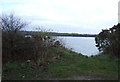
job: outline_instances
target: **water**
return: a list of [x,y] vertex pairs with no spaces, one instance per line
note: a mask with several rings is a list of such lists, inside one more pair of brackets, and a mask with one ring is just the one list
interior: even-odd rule
[[61,43],[64,43],[65,47],[69,48],[67,49],[72,49],[72,51],[74,51],[78,53],[82,53],[81,54],[89,56],[98,54],[99,52],[96,46],[95,45],[95,38],[93,37],[71,37],[67,36],[69,37],[63,36],[57,36],[57,40],[58,39],[63,42]]

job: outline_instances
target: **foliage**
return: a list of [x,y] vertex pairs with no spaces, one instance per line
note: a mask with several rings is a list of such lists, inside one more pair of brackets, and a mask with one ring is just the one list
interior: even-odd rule
[[[37,34],[32,34],[31,32],[27,33],[26,33],[23,31],[20,30],[24,28],[25,26],[26,28],[27,23],[23,21],[19,18],[15,16],[13,15],[15,14],[12,14],[8,15],[2,15],[0,19],[1,23],[0,21],[0,27],[2,30],[2,44],[3,44],[2,48],[3,54],[2,52],[3,58],[3,63],[10,61],[14,61],[18,60],[22,61],[25,60],[23,61],[30,59],[37,63],[37,61],[35,60],[40,59],[41,61],[45,61],[47,60],[49,48],[52,46],[54,46],[54,42],[55,42],[53,38],[46,32],[44,32],[40,29],[39,29]],[[24,37],[27,35],[31,35],[31,37]]]
[[111,54],[115,56],[119,56],[120,54],[119,49],[120,51],[120,24],[116,25],[115,25],[111,28],[105,30],[101,30],[103,31],[101,32],[96,36],[95,40],[97,45],[96,46],[98,47],[99,51],[103,51],[102,52],[107,54]]
[[9,14],[2,14],[2,16],[0,18],[0,27],[2,30],[2,46],[3,44],[2,48],[3,54],[2,53],[3,57],[3,61],[5,56],[6,58],[4,59],[14,59],[16,55],[17,52],[18,54],[20,49],[21,51],[21,48],[23,52],[23,46],[24,45],[19,45],[19,43],[23,43],[24,39],[25,39],[23,35],[22,34],[21,35],[19,31],[24,28],[26,27],[27,23],[22,20],[14,15],[13,13]]
[[[32,62],[28,63],[24,62],[9,62],[5,64],[3,64],[3,80],[11,80],[9,79],[16,80],[16,79],[23,80],[40,80],[45,79],[43,80],[55,79],[66,79],[68,78],[73,79],[74,77],[85,76],[99,77],[99,78],[107,80],[117,80],[118,78],[118,58],[115,57],[111,59],[109,56],[101,54],[102,55],[97,55],[92,57],[88,57],[88,58],[83,55],[72,52],[68,50],[61,49],[53,47],[53,48],[49,49],[51,50],[49,53],[49,57],[51,61],[49,61],[49,64],[45,66],[41,65],[37,65]],[[52,58],[57,55],[56,54],[60,56],[56,61],[52,61]],[[39,60],[38,63],[41,64],[43,63]],[[22,77],[23,75],[25,76],[24,78]]]

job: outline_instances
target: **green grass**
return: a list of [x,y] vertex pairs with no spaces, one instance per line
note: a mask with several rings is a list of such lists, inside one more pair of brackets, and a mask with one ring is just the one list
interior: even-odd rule
[[[52,49],[49,55],[49,61],[50,61],[53,63],[51,63],[44,67],[41,67],[33,63],[34,64],[29,64],[25,62],[9,62],[3,65],[3,80],[7,80],[16,79],[20,80],[23,79],[27,79],[31,80],[38,79],[36,80],[43,79],[48,79],[53,78],[64,79],[70,77],[72,78],[74,76],[91,76],[100,77],[104,79],[118,79],[118,59],[116,57],[112,58],[111,58],[107,55],[98,55],[90,57],[84,56],[80,54],[75,53],[68,50],[55,48],[52,48]],[[58,55],[61,57],[54,62],[51,60],[51,58],[56,55]],[[24,76],[26,77],[23,77]]]

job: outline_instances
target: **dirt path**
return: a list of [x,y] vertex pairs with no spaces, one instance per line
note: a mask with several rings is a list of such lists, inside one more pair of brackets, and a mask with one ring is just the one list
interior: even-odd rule
[[90,76],[77,76],[76,77],[68,78],[65,79],[69,80],[105,80],[102,78]]
[[75,76],[73,77],[66,78],[62,79],[54,78],[49,78],[49,80],[105,80],[102,78],[90,76]]

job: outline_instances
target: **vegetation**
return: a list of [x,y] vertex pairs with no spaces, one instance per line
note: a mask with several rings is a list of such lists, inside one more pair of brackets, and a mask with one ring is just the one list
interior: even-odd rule
[[[9,15],[3,14],[0,19],[1,20],[0,25],[1,30],[2,28],[2,44],[3,44],[2,48],[3,54],[2,52],[3,58],[3,62],[5,58],[6,59],[10,59],[8,60],[13,59],[14,59],[14,58],[16,54],[20,50],[22,49],[23,51],[23,48],[21,44],[19,46],[18,43],[23,42],[24,37],[22,37],[24,36],[20,34],[19,31],[20,30],[26,26],[28,24],[26,23],[21,21],[21,19],[16,17],[12,14]],[[19,47],[19,50],[18,49]]]
[[[9,62],[5,64],[3,64],[3,80],[23,80],[43,80],[58,79],[56,80],[63,79],[75,79],[74,77],[88,76],[95,77],[90,79],[96,79],[94,78],[101,80],[117,80],[118,78],[118,59],[115,57],[111,59],[109,56],[105,55],[98,55],[89,57],[79,54],[70,51],[66,49],[62,49],[54,47],[53,46],[50,50],[49,55],[49,60],[46,64],[38,60],[38,64],[35,64],[32,60],[28,63],[27,61],[19,62],[18,61],[14,62]],[[80,79],[82,78],[78,78],[78,80]],[[88,79],[83,79],[86,80]]]
[[41,34],[53,36],[66,36],[79,37],[94,37],[98,35],[96,34],[84,34],[72,33],[62,33],[50,32],[43,32],[45,33],[38,31],[22,31],[20,32],[24,33],[37,34],[35,33],[40,34]]
[[[5,63],[9,61],[24,61],[30,59],[34,60],[36,63],[36,61],[38,58],[43,61],[46,61],[48,56],[47,55],[48,52],[50,47],[52,46],[56,46],[57,47],[55,40],[53,39],[49,36],[44,34],[45,33],[37,35],[35,34],[31,37],[26,37],[24,33],[21,33],[21,28],[22,30],[25,26],[26,28],[27,23],[22,21],[21,19],[15,16],[13,15],[15,14],[11,14],[9,15],[3,15],[1,16],[1,20],[0,24],[2,31],[2,44],[3,44],[2,48],[3,54],[2,52],[3,59],[3,63]],[[29,36],[29,33],[28,34]]]
[[38,30],[38,32],[28,32],[22,31],[22,28],[26,27],[27,23],[22,21],[21,19],[16,17],[12,14],[8,15],[2,15],[0,19],[0,27],[2,30],[2,44],[3,44],[2,48],[3,64],[2,79],[5,80],[34,80],[39,79],[37,80],[48,79],[68,79],[73,78],[74,80],[73,76],[86,76],[99,77],[99,79],[118,79],[118,59],[115,57],[110,58],[109,55],[98,55],[89,57],[84,55],[73,52],[65,48],[60,42],[55,39],[52,38],[51,35],[54,35],[50,33],[50,32]]
[[96,46],[98,47],[99,51],[101,51],[106,54],[110,54],[118,57],[119,56],[120,58],[119,54],[120,56],[120,50],[119,52],[120,48],[120,24],[116,25],[115,25],[111,28],[105,30],[101,30],[103,31],[101,32],[96,36],[95,40],[97,45]]
[[69,36],[82,37],[95,37],[97,35],[95,34],[84,34],[72,33],[52,33],[53,36]]

